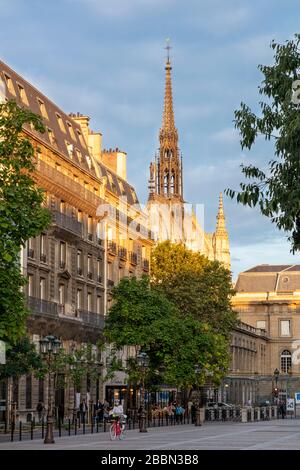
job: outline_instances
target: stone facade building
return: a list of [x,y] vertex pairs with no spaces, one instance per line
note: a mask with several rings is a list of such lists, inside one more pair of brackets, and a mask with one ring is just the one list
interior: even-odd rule
[[[103,150],[101,133],[92,131],[89,126],[89,118],[78,113],[68,115],[38,90],[4,63],[0,61],[0,78],[5,87],[5,96],[41,115],[46,129],[45,133],[38,133],[29,126],[24,127],[24,134],[33,144],[36,154],[36,171],[34,177],[38,186],[45,190],[45,204],[52,213],[52,225],[36,238],[29,240],[28,245],[22,252],[22,270],[28,281],[26,288],[31,315],[28,320],[28,331],[31,338],[37,345],[43,336],[51,333],[60,338],[66,351],[70,351],[78,345],[90,342],[94,344],[101,337],[105,316],[110,304],[110,290],[123,276],[138,276],[149,273],[149,262],[152,243],[146,215],[141,209],[135,190],[128,182],[126,176],[126,153],[119,150]],[[1,398],[6,397],[9,403],[15,403],[22,420],[34,412],[38,401],[43,401],[47,407],[47,381],[37,380],[30,375],[1,386]],[[103,365],[99,369],[99,379],[92,385],[88,379],[82,384],[81,393],[93,401],[103,397]],[[69,416],[74,406],[74,391],[71,384],[67,389],[56,390],[55,405],[64,409],[64,414]]]
[[[287,396],[293,398],[295,392],[299,392],[300,388],[300,324],[299,320],[300,306],[300,265],[259,265],[239,274],[235,287],[236,293],[232,300],[233,307],[238,313],[240,320],[246,325],[233,332],[231,345],[232,355],[232,364],[230,373],[224,383],[227,387],[230,399],[236,398],[235,388],[240,388],[242,382],[252,384],[252,392],[238,393],[238,401],[245,403],[247,399],[267,400],[271,401],[274,397],[274,389],[278,388],[278,399],[286,400]],[[274,372],[277,368],[279,375],[277,379]]]

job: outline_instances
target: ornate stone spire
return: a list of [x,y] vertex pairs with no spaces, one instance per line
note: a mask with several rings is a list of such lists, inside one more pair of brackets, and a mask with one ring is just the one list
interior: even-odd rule
[[219,198],[219,207],[217,216],[216,233],[216,234],[220,234],[227,233],[225,218],[223,204],[223,196],[221,191]]
[[162,144],[164,140],[170,140],[177,143],[178,139],[177,128],[176,130],[175,124],[173,107],[172,88],[171,70],[172,70],[169,54],[170,45],[167,45],[168,54],[166,63],[165,68],[166,73],[165,78],[165,86],[164,107],[162,123],[162,127],[160,131],[160,141]]
[[214,258],[219,261],[222,262],[227,269],[230,269],[230,255],[229,238],[226,226],[224,211],[223,204],[223,196],[220,192],[219,201],[219,207],[217,217],[216,231],[215,231],[213,239],[214,251]]

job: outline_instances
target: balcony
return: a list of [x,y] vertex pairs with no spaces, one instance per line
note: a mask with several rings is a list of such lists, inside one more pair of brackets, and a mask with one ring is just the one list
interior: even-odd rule
[[46,254],[40,254],[40,261],[44,263],[46,263],[46,258],[47,260]]
[[108,242],[108,251],[113,254],[116,255],[117,251],[117,246],[115,242],[109,241]]
[[89,241],[93,241],[93,234],[92,233],[88,233],[88,239]]
[[127,259],[127,249],[123,247],[119,247],[118,252],[119,258],[125,260]]
[[102,283],[102,277],[103,276],[99,275],[97,277],[97,283]]
[[109,288],[113,287],[115,283],[114,282],[113,280],[109,280],[108,278],[107,283],[107,287]]
[[87,275],[87,276],[91,281],[93,278],[93,273],[92,272],[88,272]]
[[130,251],[129,256],[130,263],[136,265],[137,263],[137,254],[133,252],[131,252]]
[[62,270],[64,270],[66,267],[66,262],[61,260],[59,264],[59,268]]
[[80,237],[82,237],[82,223],[77,221],[76,219],[60,212],[61,211],[53,211],[53,224],[57,225],[59,227],[64,230]]
[[147,259],[143,259],[142,262],[143,268],[144,270],[149,271],[149,260]]
[[81,310],[77,310],[77,316],[81,319],[84,324],[90,325],[94,327],[104,328],[104,324],[105,322],[104,317],[102,314],[98,314],[94,312],[87,311]]
[[83,276],[83,269],[81,267],[77,267],[77,273],[79,276]]
[[34,257],[34,249],[30,248],[28,248],[27,255],[28,253],[28,257],[33,259]]
[[99,197],[68,176],[60,172],[55,168],[51,166],[44,161],[39,159],[37,163],[37,169],[43,176],[47,178],[50,182],[55,181],[60,185],[67,191],[69,192],[71,187],[74,193],[82,200],[87,202],[93,206],[97,208],[101,200]]
[[102,239],[98,237],[97,240],[97,244],[101,246],[102,246],[103,242],[103,240]]
[[39,314],[52,316],[58,317],[58,305],[57,303],[29,296],[28,299],[28,306],[34,315],[35,314],[39,315]]

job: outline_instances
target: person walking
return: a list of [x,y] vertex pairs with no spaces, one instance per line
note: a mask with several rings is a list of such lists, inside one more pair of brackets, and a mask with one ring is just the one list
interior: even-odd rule
[[41,423],[44,417],[45,411],[45,407],[43,403],[44,402],[38,402],[36,409],[36,410],[38,413],[38,417],[39,423]]
[[88,408],[88,407],[85,399],[84,398],[80,404],[80,415],[83,423],[84,421],[85,423],[86,412],[87,414]]

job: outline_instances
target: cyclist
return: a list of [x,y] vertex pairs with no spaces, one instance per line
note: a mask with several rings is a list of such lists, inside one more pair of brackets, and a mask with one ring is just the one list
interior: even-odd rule
[[125,421],[127,416],[124,413],[123,405],[117,399],[114,401],[114,405],[113,408],[110,412],[111,415],[119,420],[123,430],[125,427]]

